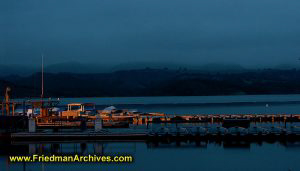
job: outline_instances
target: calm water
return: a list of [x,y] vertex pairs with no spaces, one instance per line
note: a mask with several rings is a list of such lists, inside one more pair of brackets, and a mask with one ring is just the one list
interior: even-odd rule
[[[140,142],[115,143],[101,143],[103,155],[130,154],[134,156],[136,162],[129,164],[89,164],[85,163],[71,164],[62,164],[54,163],[50,164],[34,163],[13,163],[7,163],[7,156],[2,156],[0,166],[1,171],[9,171],[21,170],[36,171],[43,170],[47,171],[70,170],[87,170],[91,171],[106,170],[126,170],[130,171],[134,170],[138,171],[143,170],[147,170],[151,171],[156,170],[211,170],[215,171],[220,170],[232,171],[237,170],[253,171],[253,170],[276,171],[300,170],[299,160],[300,144],[281,144],[276,142],[272,144],[265,143],[261,144],[255,144],[231,145],[210,143],[197,146],[194,144],[187,144],[183,143],[179,146],[166,144],[162,144],[155,146]],[[77,149],[77,153],[92,154],[94,152],[93,147],[96,143],[88,143],[85,149],[80,149],[80,144],[76,144]],[[75,144],[62,144],[62,152],[70,154],[75,151],[74,148]],[[44,144],[45,153],[48,153],[50,145],[49,144]],[[40,149],[40,143],[35,147]],[[23,150],[29,149],[24,145]]]
[[[78,147],[77,153],[81,152],[89,154],[93,152],[95,144],[100,145],[102,154],[110,155],[123,154],[130,154],[134,156],[136,162],[129,164],[53,164],[32,163],[22,164],[24,163],[11,164],[7,163],[8,151],[14,151],[28,153],[29,149],[29,145],[17,145],[5,147],[1,146],[1,153],[0,170],[27,170],[36,171],[41,170],[48,171],[71,170],[76,171],[87,170],[91,171],[108,170],[152,170],[201,170],[205,171],[208,170],[217,171],[222,170],[229,171],[242,170],[251,171],[255,170],[274,171],[295,171],[300,170],[300,142],[293,143],[289,142],[281,143],[278,142],[257,144],[258,143],[246,144],[237,144],[233,145],[212,143],[197,145],[193,143],[169,144],[160,144],[157,146],[143,142],[128,142],[124,143],[118,142],[88,142],[80,142],[86,145],[80,145],[80,143],[73,142],[73,143],[59,145],[62,152],[74,153],[74,146]],[[61,99],[62,104],[66,104],[70,102],[94,102],[98,105],[97,108],[101,109],[108,106],[113,105],[119,108],[137,109],[144,112],[162,112],[172,114],[198,114],[247,113],[300,113],[300,95],[277,95],[275,96],[212,96],[202,97],[154,97],[124,98],[83,98]],[[43,144],[45,150],[41,153],[51,153],[50,144]],[[40,144],[35,144],[34,148],[39,149]]]
[[66,104],[74,102],[92,102],[96,103],[98,109],[103,109],[108,106],[112,105],[118,108],[136,109],[143,112],[162,112],[168,114],[241,114],[239,113],[248,114],[262,114],[267,113],[274,114],[272,113],[281,114],[295,114],[300,113],[300,95],[247,95],[242,96],[208,96],[176,97],[133,97],[99,98],[69,98],[61,99],[61,104]]
[[104,105],[128,104],[185,104],[211,104],[218,103],[216,104],[224,103],[228,104],[229,103],[240,103],[261,102],[265,103],[276,102],[300,102],[300,95],[296,94],[297,95],[247,95],[225,96],[175,96],[153,97],[114,97],[106,98],[108,97],[101,98],[103,97],[91,98],[65,98],[61,99],[63,103],[76,102],[94,102],[99,105],[103,104]]

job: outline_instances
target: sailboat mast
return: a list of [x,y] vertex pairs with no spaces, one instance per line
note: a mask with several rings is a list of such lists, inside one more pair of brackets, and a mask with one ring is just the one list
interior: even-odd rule
[[42,82],[41,95],[42,100],[44,96],[44,57],[42,54]]

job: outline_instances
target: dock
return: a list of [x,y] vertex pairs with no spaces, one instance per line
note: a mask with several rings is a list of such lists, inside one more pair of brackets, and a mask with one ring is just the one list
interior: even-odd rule
[[87,140],[114,141],[146,141],[150,142],[173,141],[239,141],[274,141],[276,140],[281,141],[285,140],[294,141],[300,141],[300,127],[295,127],[295,126],[287,128],[275,127],[272,126],[267,128],[261,127],[253,127],[249,128],[235,127],[230,128],[218,127],[186,127],[174,128],[162,127],[157,129],[145,130],[135,130],[129,129],[125,131],[111,131],[104,129],[99,132],[89,130],[82,132],[51,132],[47,131],[31,133],[27,132],[6,133],[4,138],[4,134],[1,134],[1,138],[14,142],[18,142],[27,141],[25,142],[36,141],[40,142],[47,141],[65,141],[82,140],[89,141]]
[[166,114],[162,116],[158,116],[154,115],[146,116],[140,115],[134,118],[133,119],[133,123],[139,124],[146,123],[186,123],[205,122],[211,123],[218,122],[222,122],[226,119],[248,119],[252,122],[300,122],[300,114],[198,114],[188,115],[190,114],[182,115],[178,115]]
[[[222,123],[226,120],[231,119],[246,119],[253,123],[264,123],[268,122],[273,123],[279,123],[277,122],[287,123],[300,122],[300,114],[208,114],[186,115],[158,114],[142,114],[119,116],[111,116],[110,118],[101,116],[101,118],[104,122],[104,126],[110,122],[121,122],[135,125],[139,125],[157,123]],[[80,120],[56,120],[58,121],[46,122],[48,123],[42,122],[37,122],[37,127],[46,129],[49,128],[80,128],[81,122]],[[86,119],[86,125],[89,129],[94,127],[94,118],[92,119]]]

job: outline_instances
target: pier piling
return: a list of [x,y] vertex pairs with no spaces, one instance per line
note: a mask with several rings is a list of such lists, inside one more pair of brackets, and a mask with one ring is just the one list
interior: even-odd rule
[[32,133],[36,132],[36,126],[35,119],[33,118],[29,118],[28,121],[28,130],[31,134]]
[[98,115],[97,118],[96,117],[94,128],[95,126],[95,132],[100,132],[102,129],[102,120]]

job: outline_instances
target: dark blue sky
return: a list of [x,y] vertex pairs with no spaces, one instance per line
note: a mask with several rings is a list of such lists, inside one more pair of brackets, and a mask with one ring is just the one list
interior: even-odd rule
[[169,62],[201,65],[208,63],[220,62],[241,64],[247,66],[275,65],[286,63],[290,64],[297,63],[300,56],[300,0],[294,0],[166,0],[21,0],[0,0],[0,63],[5,64],[13,64],[36,65],[40,63],[40,54],[44,53],[48,64],[72,61],[77,61],[85,63],[114,64],[136,62]]

